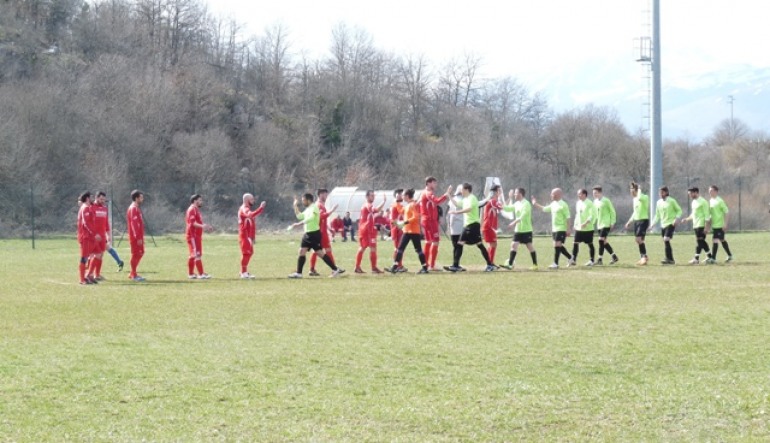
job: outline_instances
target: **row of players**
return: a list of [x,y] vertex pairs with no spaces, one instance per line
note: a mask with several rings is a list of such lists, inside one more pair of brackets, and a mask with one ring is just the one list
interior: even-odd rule
[[[452,272],[465,271],[460,264],[465,245],[476,245],[486,263],[485,272],[513,268],[520,243],[524,244],[530,253],[533,269],[538,269],[537,254],[533,246],[532,207],[551,214],[554,260],[549,269],[558,269],[561,254],[567,258],[569,266],[576,266],[580,243],[588,245],[590,259],[585,266],[602,265],[605,250],[611,257],[609,265],[619,260],[607,238],[616,221],[616,210],[599,185],[593,188],[593,201],[589,200],[586,188],[578,190],[573,227],[575,232],[572,254],[563,246],[570,233],[571,212],[560,188],[551,190],[551,202],[544,207],[533,197],[530,205],[523,187],[510,191],[506,203],[499,185],[492,186],[486,199],[479,201],[473,193],[471,184],[463,183],[453,195],[451,185],[442,196],[435,196],[437,179],[429,176],[418,201],[414,189],[396,190],[389,214],[391,233],[395,246],[392,266],[385,270],[393,273],[406,272],[402,264],[404,252],[411,242],[421,264],[420,275],[438,270],[436,260],[440,240],[438,206],[449,201],[449,227],[453,250],[453,264],[442,269]],[[666,187],[661,187],[653,221],[649,220],[649,197],[643,193],[637,183],[632,182],[629,189],[633,199],[633,213],[624,228],[633,227],[640,254],[639,266],[648,264],[645,236],[659,221],[665,248],[664,266],[675,264],[671,243],[676,225],[692,221],[696,239],[696,252],[690,264],[699,264],[701,251],[707,253],[706,263],[715,263],[720,243],[731,261],[732,255],[725,239],[729,211],[716,186],[709,187],[710,202],[701,197],[698,188],[688,188],[692,210],[690,217],[682,218],[682,209]],[[299,207],[300,200],[295,198],[293,206],[298,222],[291,225],[289,229],[302,226],[304,231],[299,251],[296,270],[288,278],[301,278],[308,253],[311,253],[310,276],[317,276],[316,261],[319,256],[332,270],[332,278],[346,272],[336,265],[332,251],[327,219],[337,208],[326,208],[327,189],[319,189],[315,196],[309,193],[302,196],[303,209]],[[78,238],[81,247],[80,284],[93,284],[99,280],[103,252],[109,248],[109,227],[104,192],[99,192],[93,204],[90,193],[81,194],[78,221]],[[368,248],[372,274],[384,273],[377,267],[377,244],[376,215],[382,212],[388,198],[383,194],[381,204],[375,205],[375,191],[367,191],[359,222],[359,246],[355,260],[355,273],[364,273],[361,266],[364,254]],[[191,197],[191,204],[186,213],[186,236],[189,250],[188,273],[190,279],[208,279],[202,264],[202,233],[212,228],[203,222],[200,210],[204,199],[198,194]],[[253,210],[255,199],[251,194],[245,194],[239,212],[239,239],[242,256],[240,278],[255,279],[248,271],[256,234],[256,217],[264,211],[265,201]],[[143,192],[137,190],[131,193],[132,203],[127,212],[127,230],[131,251],[129,278],[135,281],[145,281],[136,271],[144,252],[144,224],[140,207],[144,200]],[[494,264],[497,246],[498,214],[502,211],[513,213],[514,218],[510,225],[514,233],[508,260],[499,266]],[[599,254],[597,259],[593,238],[598,229]],[[713,232],[712,249],[705,240],[710,228]],[[425,237],[425,249],[422,248],[421,237]]]

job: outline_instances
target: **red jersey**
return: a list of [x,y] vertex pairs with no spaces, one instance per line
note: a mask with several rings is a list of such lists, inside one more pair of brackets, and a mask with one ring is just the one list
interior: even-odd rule
[[318,201],[319,213],[320,217],[319,220],[319,224],[322,235],[328,235],[329,228],[328,223],[328,218],[330,214],[327,211],[325,207],[325,203]]
[[434,226],[438,225],[438,205],[442,203],[447,199],[446,194],[438,198],[431,192],[426,190],[420,194],[419,207],[421,215],[421,224],[424,226]]
[[77,224],[77,231],[78,241],[80,242],[93,240],[96,232],[95,229],[95,220],[93,208],[91,205],[82,204],[79,209]]
[[247,204],[243,204],[239,209],[238,213],[239,235],[241,239],[254,239],[256,235],[256,216],[260,215],[263,212],[264,208],[260,207],[253,211],[251,209]]
[[201,238],[203,231],[202,227],[195,226],[196,223],[202,225],[203,223],[201,214],[199,208],[193,204],[188,209],[186,212],[186,234],[187,238]]
[[492,199],[487,202],[483,209],[483,213],[482,230],[489,230],[496,231],[498,228],[498,215],[502,207],[501,202],[497,199]]
[[373,207],[370,203],[366,203],[362,208],[359,221],[359,228],[358,228],[360,237],[371,238],[376,237],[376,231],[374,221],[375,216]]
[[130,241],[143,240],[144,238],[144,226],[142,212],[138,205],[132,203],[129,207],[126,218],[128,235]]
[[94,204],[91,206],[94,213],[95,221],[94,225],[96,234],[98,234],[104,239],[109,230],[109,211],[106,205]]
[[403,216],[405,209],[399,202],[394,202],[390,209],[390,218],[391,226],[395,226],[396,222],[403,219]]
[[333,231],[336,232],[342,232],[344,228],[344,224],[341,218],[337,217],[332,220],[331,226]]

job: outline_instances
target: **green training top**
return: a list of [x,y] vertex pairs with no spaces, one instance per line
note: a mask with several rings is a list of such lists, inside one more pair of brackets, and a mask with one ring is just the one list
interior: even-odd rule
[[[585,200],[578,200],[576,203],[576,214],[573,225],[576,231],[590,232],[594,230],[595,220],[596,222],[595,213],[595,209],[593,203],[590,199],[586,198]],[[588,223],[585,227],[581,227],[582,224],[588,222]]]
[[529,201],[523,198],[521,201],[517,201],[512,205],[504,206],[502,210],[509,212],[513,212],[516,220],[520,220],[514,228],[514,233],[528,233],[532,232],[531,211],[531,205]]
[[710,212],[710,208],[709,203],[702,197],[700,196],[696,199],[692,200],[691,206],[693,217],[693,228],[704,228],[707,221],[711,219]]
[[662,228],[666,228],[674,223],[675,219],[682,216],[682,209],[676,200],[672,197],[669,196],[665,199],[659,199],[656,204],[656,210],[655,215],[651,223],[654,225],[659,220]]
[[557,201],[552,201],[548,206],[544,206],[542,211],[552,213],[552,232],[567,232],[567,221],[571,216],[568,204],[562,200]]
[[466,227],[474,223],[480,223],[479,204],[477,197],[473,194],[469,194],[469,196],[462,199],[463,210],[470,208],[471,210],[463,214],[464,216],[464,226]]
[[725,215],[730,212],[727,206],[723,199],[719,196],[718,196],[709,200],[710,205],[712,226],[713,229],[720,229],[724,227],[725,223]]
[[611,228],[616,222],[616,211],[610,199],[603,197],[600,199],[594,199],[594,205],[596,212],[596,224],[597,229]]
[[643,193],[639,190],[636,197],[633,198],[633,216],[632,218],[634,221],[649,220],[649,197]]
[[314,232],[320,230],[320,210],[316,204],[311,204],[301,213],[297,215],[297,220],[303,221],[304,225],[304,232]]

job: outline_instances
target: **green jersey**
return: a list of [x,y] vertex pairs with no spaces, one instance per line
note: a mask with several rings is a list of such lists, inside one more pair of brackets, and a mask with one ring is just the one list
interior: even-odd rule
[[316,204],[312,204],[306,208],[303,212],[297,215],[297,220],[303,221],[304,225],[304,232],[314,232],[320,230],[320,212],[319,208]]
[[698,198],[692,200],[691,206],[693,219],[693,228],[704,228],[707,221],[711,219],[710,212],[710,208],[709,203],[703,197],[699,196]]
[[514,228],[514,233],[529,233],[533,231],[531,219],[531,205],[529,201],[523,198],[521,201],[517,201],[512,205],[504,206],[502,210],[509,212],[513,212],[516,220],[520,220]]
[[641,190],[639,190],[636,197],[633,198],[633,213],[632,220],[636,221],[645,220],[649,220],[649,197],[641,192]]
[[469,194],[469,196],[463,198],[462,202],[463,210],[470,209],[470,211],[464,213],[464,226],[466,227],[474,223],[480,223],[479,204],[477,197],[473,194]]
[[596,227],[600,230],[606,228],[610,228],[616,224],[616,211],[610,199],[603,197],[600,199],[594,199],[594,206],[596,213]]
[[728,207],[724,201],[720,196],[718,196],[709,200],[711,214],[712,228],[717,229],[724,228],[725,224],[725,215],[729,213]]
[[543,211],[546,212],[551,213],[552,217],[552,232],[567,232],[567,221],[571,215],[568,204],[562,200],[558,201],[553,201],[547,206],[543,206]]
[[665,228],[672,225],[676,219],[682,215],[682,209],[676,200],[672,197],[669,196],[665,199],[659,199],[656,204],[656,208],[655,215],[652,221],[652,225],[659,221],[662,228]]
[[[595,218],[595,209],[592,201],[587,198],[584,200],[578,200],[576,203],[576,214],[573,225],[575,230],[578,231],[590,232],[594,230]],[[584,226],[582,225],[588,223]]]

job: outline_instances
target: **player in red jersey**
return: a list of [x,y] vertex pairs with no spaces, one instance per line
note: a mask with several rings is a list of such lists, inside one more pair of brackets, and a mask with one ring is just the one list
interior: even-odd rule
[[84,192],[78,199],[80,205],[78,213],[77,226],[77,235],[80,248],[80,254],[79,273],[81,285],[96,284],[97,282],[92,275],[86,275],[86,265],[94,250],[94,244],[96,240],[96,235],[93,209],[91,203],[91,196],[90,192]]
[[448,199],[451,189],[451,185],[447,193],[438,198],[434,195],[437,185],[437,178],[430,176],[425,179],[426,186],[420,196],[419,207],[421,214],[420,221],[426,243],[425,250],[426,259],[429,265],[429,270],[434,271],[440,271],[435,264],[438,253],[438,248],[440,240],[438,210],[438,206]]
[[[330,229],[328,219],[330,214],[335,212],[338,206],[336,204],[328,210],[325,205],[328,194],[328,190],[323,188],[317,190],[317,204],[319,208],[320,219],[319,223],[321,232],[321,245],[325,253],[331,260],[334,264],[335,261],[332,250],[331,243]],[[317,260],[317,255],[315,251],[313,251],[310,258],[310,276],[320,276],[315,267]]]
[[498,215],[502,208],[501,196],[502,192],[500,185],[493,185],[490,189],[490,195],[484,206],[483,212],[482,229],[482,236],[487,245],[490,262],[494,264],[494,260],[497,244]]
[[[391,207],[389,212],[390,230],[390,235],[395,247],[393,258],[396,259],[403,234],[403,229],[399,226],[398,222],[403,221],[404,217],[405,208],[403,205],[403,189],[396,189],[394,192],[395,201]],[[402,263],[400,261],[397,266],[402,267]]]
[[89,271],[89,275],[94,275],[96,280],[100,281],[104,279],[101,274],[103,255],[110,240],[109,237],[110,228],[109,221],[109,211],[106,202],[106,192],[99,191],[96,196],[96,200],[92,206],[94,214],[94,223],[96,236],[95,238],[93,255],[90,262]]
[[343,234],[344,230],[344,223],[341,217],[337,215],[331,221],[330,229],[332,242],[336,241],[335,240],[336,234]]
[[130,264],[131,268],[129,279],[138,282],[142,282],[146,280],[137,273],[137,267],[144,254],[144,221],[140,207],[144,200],[144,193],[138,190],[134,190],[131,194],[132,203],[128,209],[126,218],[127,222],[127,228],[131,252]]
[[375,215],[383,209],[387,198],[383,193],[381,204],[375,207],[373,205],[375,198],[375,194],[373,190],[368,190],[366,193],[366,202],[362,208],[359,220],[359,248],[356,255],[355,272],[361,274],[365,272],[361,269],[361,264],[364,252],[368,247],[370,250],[370,260],[373,274],[378,274],[384,273],[377,267],[377,254],[376,250],[377,242],[377,233],[374,222]]
[[[186,238],[190,255],[188,261],[188,279],[209,279],[212,277],[205,273],[203,268],[202,257],[203,252],[202,243],[203,230],[211,231],[211,226],[207,224],[203,223],[200,209],[204,203],[201,195],[195,194],[190,199],[191,205],[187,210],[185,215],[186,227]],[[194,273],[197,267],[197,275]]]
[[252,211],[251,207],[255,202],[254,196],[249,193],[243,194],[243,203],[238,212],[239,232],[239,240],[242,257],[240,279],[253,279],[256,277],[248,272],[248,265],[253,254],[253,249],[256,233],[256,217],[264,211],[266,204],[263,200],[257,209]]

